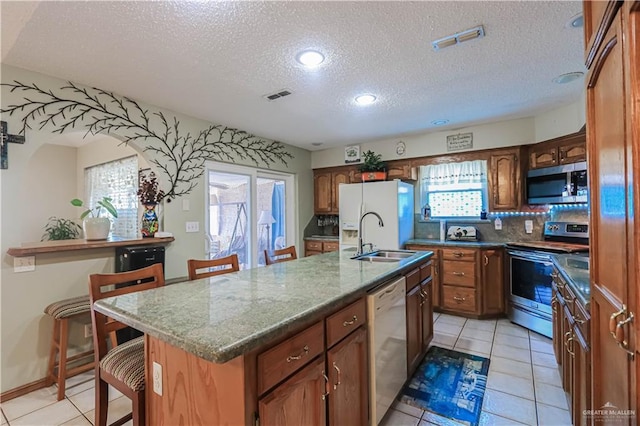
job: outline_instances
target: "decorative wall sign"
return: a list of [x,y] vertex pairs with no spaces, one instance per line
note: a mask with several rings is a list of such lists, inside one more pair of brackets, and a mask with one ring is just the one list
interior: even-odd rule
[[224,161],[250,160],[257,166],[269,166],[277,161],[287,165],[286,160],[294,158],[281,142],[267,141],[244,131],[219,125],[212,125],[195,135],[180,132],[180,123],[176,117],[169,119],[161,112],[152,112],[141,107],[136,101],[96,88],[83,88],[70,82],[56,91],[42,89],[34,83],[30,85],[15,81],[11,83],[1,83],[12,91],[24,94],[22,103],[10,105],[5,109],[0,109],[0,113],[22,115],[22,136],[35,122],[41,130],[46,127],[53,128],[52,132],[61,134],[66,131],[81,128],[86,129],[86,134],[115,134],[122,138],[125,145],[133,141],[147,143],[142,149],[154,155],[149,161],[169,179],[170,189],[163,192],[168,200],[190,193],[197,184],[197,180],[204,172],[204,162],[209,159]]
[[345,163],[349,164],[350,163],[358,163],[361,161],[360,156],[360,147],[358,146],[349,146],[345,147]]
[[8,143],[15,143],[24,144],[25,140],[24,136],[18,135],[12,135],[8,134],[8,126],[6,121],[0,121],[0,169],[8,169]]
[[466,133],[460,134],[447,136],[447,151],[455,151],[467,149],[471,149],[473,146],[473,133]]

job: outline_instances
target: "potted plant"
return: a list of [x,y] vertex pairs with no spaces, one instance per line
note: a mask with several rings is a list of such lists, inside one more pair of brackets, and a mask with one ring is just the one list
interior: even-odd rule
[[80,237],[81,226],[72,220],[63,218],[50,217],[44,228],[45,232],[42,237],[41,241],[50,240],[61,240],[76,239]]
[[387,174],[386,169],[386,165],[381,159],[381,154],[377,154],[370,150],[363,153],[363,161],[360,166],[360,170],[362,173],[362,182],[371,181],[375,181],[386,180]]
[[156,210],[157,205],[162,201],[166,194],[159,188],[159,184],[155,175],[152,171],[148,176],[141,173],[139,176],[139,187],[137,194],[141,203],[144,207],[144,211],[141,223],[141,233],[143,237],[154,237],[155,233],[159,231],[159,225],[158,214]]
[[[110,218],[101,216],[103,210],[115,218],[118,217],[117,211],[111,202],[111,198],[107,197],[104,197],[96,203],[96,207],[87,209],[81,214],[80,219],[83,220],[83,228],[85,239],[90,240],[99,240],[107,238],[110,230],[111,224]],[[83,201],[78,198],[71,200],[71,204],[77,207],[83,207]]]

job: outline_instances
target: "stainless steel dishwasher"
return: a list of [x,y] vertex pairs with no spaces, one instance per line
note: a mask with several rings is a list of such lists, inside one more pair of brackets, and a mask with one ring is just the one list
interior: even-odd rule
[[405,277],[401,277],[377,288],[367,296],[367,303],[369,326],[370,403],[370,418],[373,425],[377,425],[392,404],[407,379],[407,359],[406,312],[406,282]]

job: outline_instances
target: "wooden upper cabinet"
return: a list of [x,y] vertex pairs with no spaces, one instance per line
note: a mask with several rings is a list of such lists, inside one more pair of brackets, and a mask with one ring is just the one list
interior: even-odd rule
[[586,133],[583,129],[578,132],[529,146],[529,170],[578,162],[582,161],[586,161]]
[[489,165],[489,186],[490,190],[489,203],[489,211],[506,211],[519,210],[522,198],[522,185],[520,161],[520,149],[514,149],[490,156]]
[[314,172],[314,210],[315,214],[327,214],[331,213],[333,207],[332,202],[332,172]]
[[339,185],[343,183],[351,183],[352,168],[340,168],[331,170],[318,170],[314,171],[314,213],[319,215],[328,214],[339,214]]
[[409,180],[413,181],[417,180],[417,171],[415,167],[412,167],[410,160],[402,160],[400,161],[396,161],[388,162],[387,171],[387,180],[401,179],[402,180]]
[[331,212],[333,214],[339,214],[339,184],[346,184],[350,183],[350,177],[348,169],[343,171],[339,171],[332,174],[333,179],[332,184],[333,197],[332,204],[333,208]]
[[563,145],[560,146],[558,150],[559,152],[559,160],[560,164],[565,164],[578,162],[582,161],[586,161],[586,137],[585,141]]

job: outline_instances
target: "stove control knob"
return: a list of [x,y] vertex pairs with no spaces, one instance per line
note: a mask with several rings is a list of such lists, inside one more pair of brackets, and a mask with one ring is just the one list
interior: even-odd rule
[[555,231],[559,230],[559,225],[553,225],[553,230]]
[[547,228],[548,231],[550,231],[554,228],[553,227],[552,225],[548,225]]

